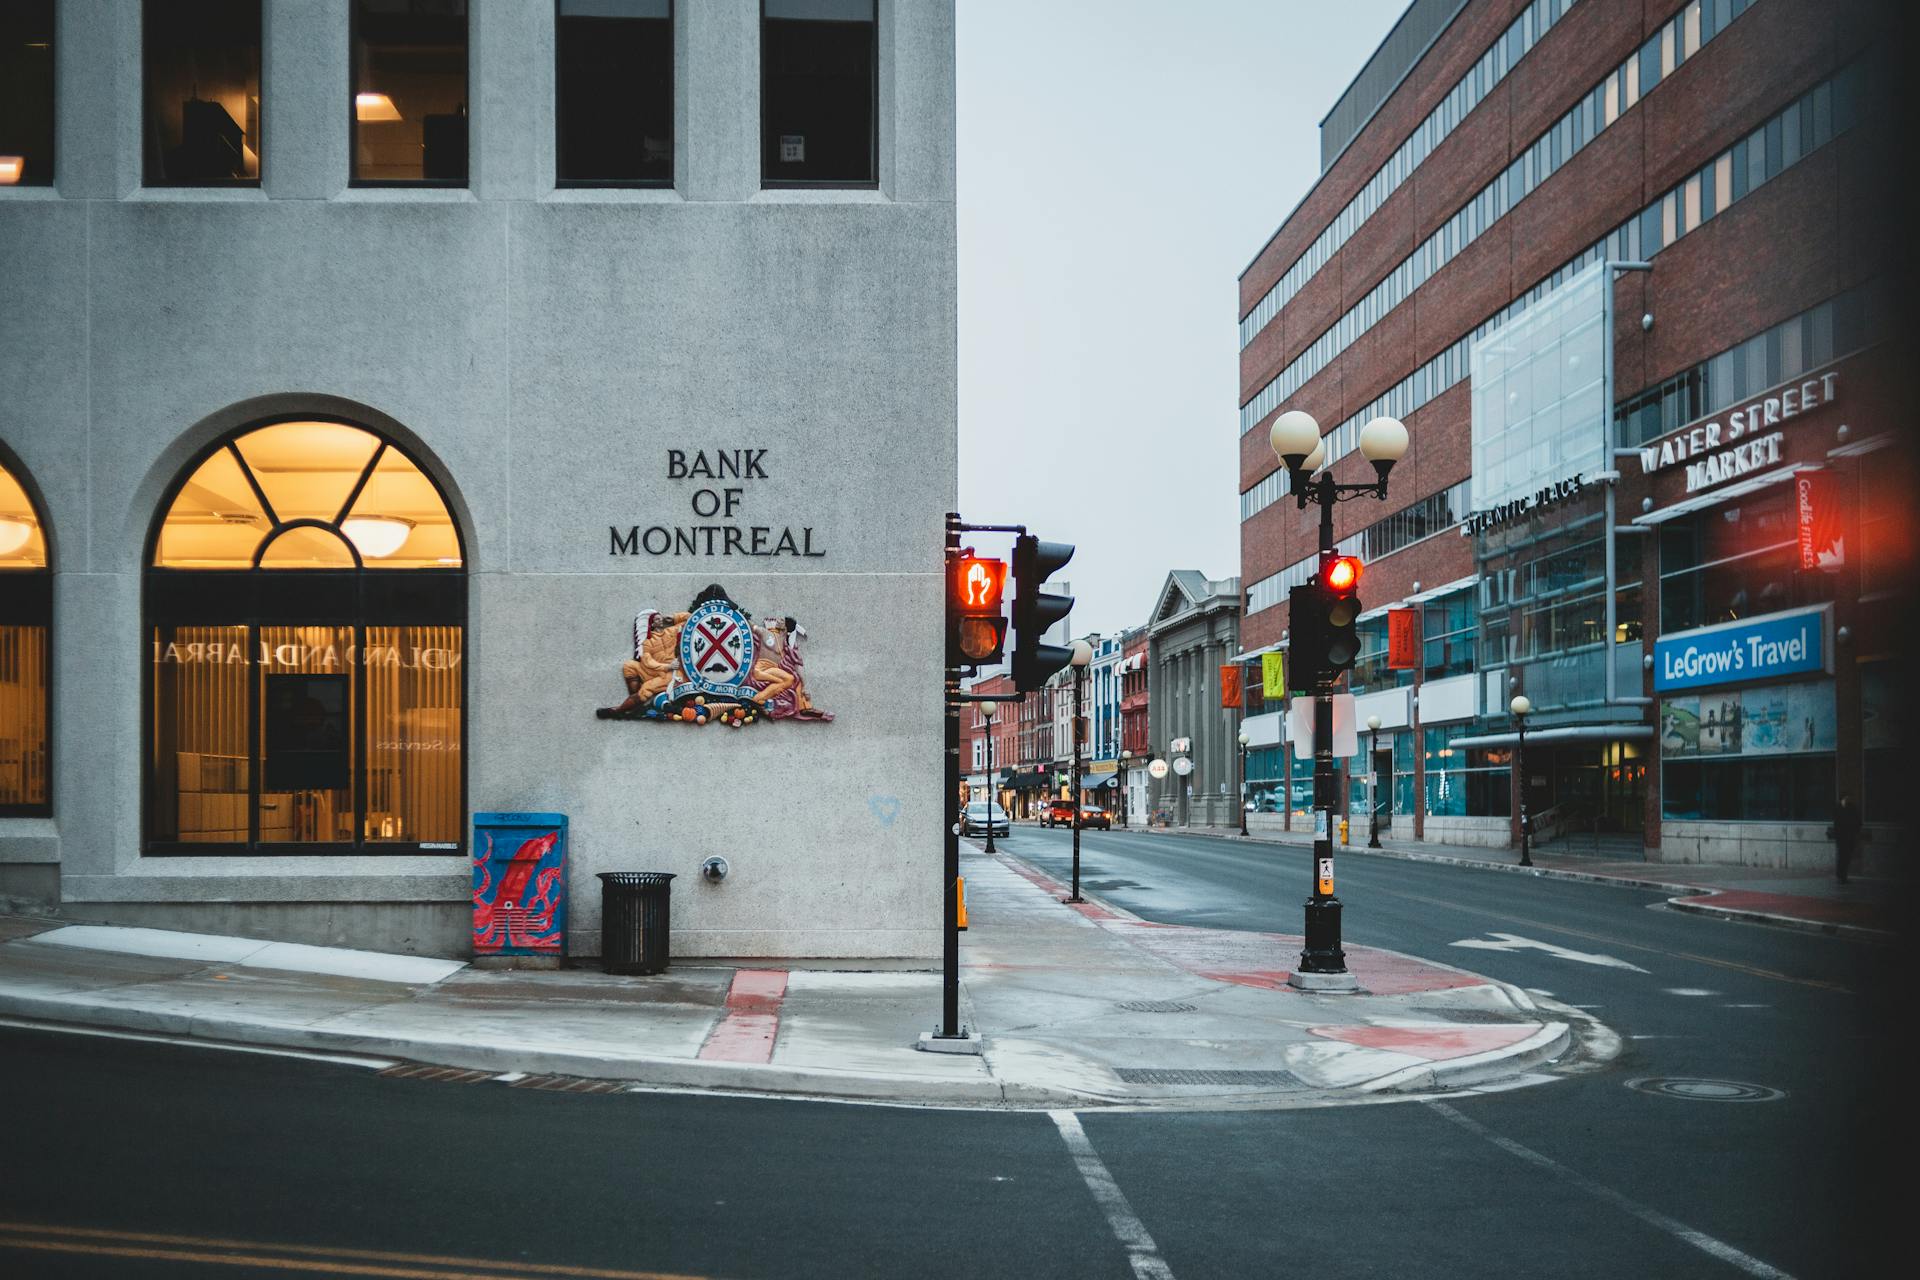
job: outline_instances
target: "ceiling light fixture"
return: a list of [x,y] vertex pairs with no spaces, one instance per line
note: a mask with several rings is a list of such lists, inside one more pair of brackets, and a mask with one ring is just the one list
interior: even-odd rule
[[398,122],[403,119],[388,94],[376,92],[360,92],[355,95],[356,119],[362,122]]
[[34,531],[35,525],[31,521],[11,516],[0,516],[0,556],[9,555],[26,545]]
[[366,559],[384,559],[396,553],[406,541],[414,526],[414,522],[403,518],[383,516],[353,516],[342,522],[340,529]]

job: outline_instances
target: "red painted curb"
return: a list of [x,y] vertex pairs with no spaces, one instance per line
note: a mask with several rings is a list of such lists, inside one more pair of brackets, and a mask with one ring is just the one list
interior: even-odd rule
[[700,1060],[753,1063],[770,1063],[777,1035],[780,1008],[787,985],[787,970],[742,970],[736,971],[726,1001],[727,1014],[709,1033],[698,1054]]

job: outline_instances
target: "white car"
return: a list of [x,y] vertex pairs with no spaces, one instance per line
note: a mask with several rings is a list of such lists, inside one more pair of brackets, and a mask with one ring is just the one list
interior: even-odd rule
[[1004,809],[996,803],[986,802],[972,802],[964,808],[961,820],[961,834],[966,836],[977,835],[987,835],[1002,837],[1010,835],[1010,821]]

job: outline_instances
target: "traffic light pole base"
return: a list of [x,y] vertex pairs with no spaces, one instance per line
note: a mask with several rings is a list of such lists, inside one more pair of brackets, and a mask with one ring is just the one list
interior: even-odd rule
[[1360,991],[1358,982],[1351,973],[1315,973],[1296,971],[1288,976],[1288,985],[1298,990],[1319,993],[1351,993]]
[[980,1056],[983,1052],[983,1037],[977,1032],[963,1030],[960,1035],[949,1037],[936,1032],[921,1032],[916,1046],[918,1050],[935,1053]]

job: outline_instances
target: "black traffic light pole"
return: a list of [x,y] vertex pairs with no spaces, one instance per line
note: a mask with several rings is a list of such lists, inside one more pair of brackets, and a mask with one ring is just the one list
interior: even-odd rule
[[1073,799],[1072,818],[1072,883],[1070,895],[1064,902],[1078,904],[1085,902],[1080,893],[1081,840],[1081,735],[1082,690],[1086,667],[1074,666],[1073,671],[1073,700],[1071,730],[1073,750],[1070,783],[1070,793]]
[[[1304,947],[1300,960],[1300,973],[1307,975],[1347,975],[1341,937],[1341,904],[1334,892],[1332,828],[1337,786],[1333,749],[1333,672],[1325,672],[1314,688],[1314,876],[1312,893],[1305,905]],[[1289,478],[1301,510],[1311,501],[1319,505],[1319,584],[1325,591],[1327,570],[1336,558],[1333,511],[1336,503],[1346,498],[1368,495],[1384,499],[1386,487],[1385,470],[1375,484],[1339,484],[1326,471],[1311,479],[1296,469]]]
[[[1025,690],[1007,696],[964,693],[959,685],[967,668],[957,664],[955,650],[948,644],[943,675],[944,738],[943,927],[943,975],[941,1029],[930,1036],[933,1041],[966,1041],[971,1039],[960,1025],[958,993],[959,945],[960,716],[964,707],[970,703],[1019,701]],[[946,513],[943,555],[944,587],[943,643],[956,635],[960,616],[953,587],[955,563],[962,557],[961,536],[963,532],[1000,532],[1016,534],[1015,567],[1023,564],[1022,549],[1031,558],[1038,552],[1052,557],[1052,565],[1036,575],[1032,586],[1071,557],[1072,548],[1030,540],[1023,525],[986,525],[965,523],[957,512]],[[1014,669],[1017,688],[1028,665],[1035,661],[1029,640],[1027,650],[1016,650]],[[1039,646],[1041,662],[1059,656],[1052,646]],[[1024,604],[1024,589],[1016,602],[1016,614]],[[1065,664],[1063,659],[1048,671]]]

